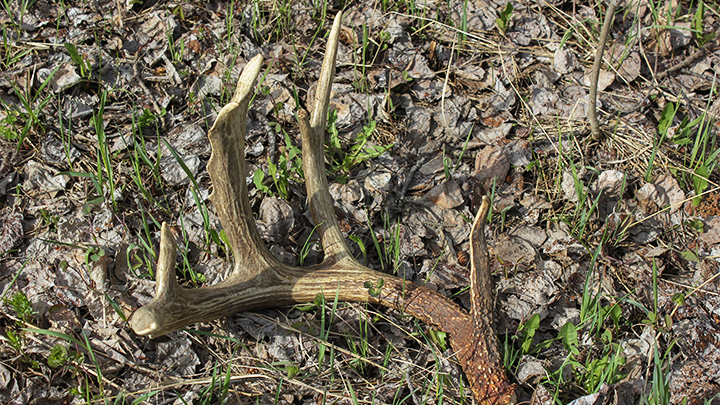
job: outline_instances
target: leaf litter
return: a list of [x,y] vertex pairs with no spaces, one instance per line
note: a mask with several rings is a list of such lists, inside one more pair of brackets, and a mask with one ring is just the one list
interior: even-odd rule
[[[342,228],[354,250],[372,268],[398,274],[454,297],[467,307],[469,221],[483,192],[495,198],[488,243],[495,274],[498,332],[508,343],[509,369],[521,384],[519,399],[551,404],[553,396],[577,403],[633,403],[651,394],[655,376],[667,378],[671,404],[710,398],[718,393],[717,275],[720,250],[717,173],[717,105],[714,72],[718,64],[712,28],[717,25],[717,9],[666,2],[661,14],[675,20],[657,24],[647,3],[629,5],[616,15],[600,76],[598,105],[608,136],[596,142],[587,135],[588,78],[597,39],[591,33],[602,14],[589,6],[557,2],[514,5],[512,14],[503,16],[504,3],[427,1],[413,9],[399,2],[376,7],[348,3],[332,101],[341,153],[349,153],[363,128],[373,121],[378,125],[352,165],[330,172],[331,188]],[[5,403],[81,403],[119,395],[159,403],[221,396],[221,376],[264,376],[232,379],[227,396],[237,403],[265,402],[302,403],[365,401],[379,403],[443,401],[461,402],[468,394],[451,350],[437,333],[395,311],[332,302],[332,291],[313,304],[237,315],[153,340],[134,336],[125,319],[151,298],[160,222],[176,223],[182,254],[177,271],[186,285],[214,284],[226,276],[229,258],[209,196],[207,131],[218,111],[229,99],[244,62],[260,52],[270,61],[251,108],[246,149],[250,170],[247,177],[261,235],[284,262],[312,264],[321,258],[292,148],[301,147],[293,113],[315,89],[327,19],[337,10],[292,1],[283,15],[277,3],[255,3],[80,4],[8,3],[0,84],[2,146],[0,170],[0,282],[3,300],[0,398]],[[594,366],[613,357],[602,350],[618,347],[622,358],[614,378],[592,387],[586,385]],[[393,144],[387,153],[364,158],[369,147]],[[704,48],[702,55],[677,71],[670,70]],[[596,305],[603,318],[588,318],[588,304]],[[21,291],[31,307],[23,319]],[[49,362],[55,352],[69,353],[55,362]],[[499,17],[509,18],[502,32],[498,28]],[[676,110],[672,117],[663,114],[669,104]],[[529,330],[534,313],[540,321]],[[258,169],[265,180],[253,181]],[[277,181],[289,181],[283,192]]]

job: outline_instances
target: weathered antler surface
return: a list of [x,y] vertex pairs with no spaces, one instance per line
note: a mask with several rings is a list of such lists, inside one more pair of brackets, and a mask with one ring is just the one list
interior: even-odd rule
[[[509,383],[503,368],[493,327],[493,305],[490,276],[484,234],[484,225],[490,203],[486,196],[473,224],[471,236],[471,286],[472,308],[470,314],[446,297],[426,288],[396,277],[369,269],[355,260],[348,249],[336,219],[325,173],[323,145],[330,90],[334,75],[336,51],[341,18],[338,13],[330,35],[311,118],[303,109],[298,114],[303,146],[303,162],[308,197],[313,218],[318,227],[325,256],[321,264],[306,268],[290,266],[277,261],[263,243],[255,226],[248,198],[245,178],[244,141],[247,113],[253,87],[263,61],[259,55],[252,59],[244,69],[231,102],[222,109],[209,135],[213,151],[208,166],[214,189],[211,197],[232,248],[235,264],[232,274],[221,283],[204,288],[188,289],[180,287],[175,279],[176,245],[167,223],[162,226],[160,252],[156,274],[156,294],[151,302],[134,313],[130,321],[131,326],[137,334],[157,337],[197,322],[213,320],[240,312],[313,301],[318,293],[336,292],[340,301],[371,302],[403,311],[449,334],[451,344],[464,370],[476,399],[481,403],[502,404],[514,401],[514,386]],[[372,296],[364,285],[369,280],[374,286],[381,279],[385,282],[378,296]]]

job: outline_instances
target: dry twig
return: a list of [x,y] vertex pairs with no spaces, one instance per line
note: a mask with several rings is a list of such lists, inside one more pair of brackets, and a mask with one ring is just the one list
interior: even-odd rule
[[596,52],[593,68],[591,74],[590,92],[589,99],[590,97],[588,116],[591,126],[591,133],[594,140],[599,140],[601,136],[600,125],[597,116],[597,92],[600,69],[601,69],[606,42],[614,16],[616,10],[620,0],[611,0],[607,9]]

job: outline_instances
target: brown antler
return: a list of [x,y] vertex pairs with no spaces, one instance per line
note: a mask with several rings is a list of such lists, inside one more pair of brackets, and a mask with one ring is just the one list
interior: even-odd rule
[[[323,152],[323,145],[330,90],[333,79],[341,15],[338,14],[333,25],[316,93],[312,119],[304,109],[297,113],[303,140],[303,160],[307,191],[313,219],[317,223],[325,257],[321,264],[306,268],[285,265],[274,258],[262,241],[254,224],[245,182],[244,135],[251,92],[263,61],[259,54],[248,63],[239,79],[233,99],[221,111],[209,134],[213,152],[207,168],[215,188],[211,197],[234,254],[235,266],[230,276],[219,284],[197,289],[186,289],[178,285],[175,276],[176,245],[167,223],[162,226],[160,252],[156,274],[157,285],[156,294],[151,302],[134,313],[130,321],[131,326],[137,334],[157,337],[194,323],[216,319],[240,312],[313,301],[318,293],[335,291],[340,301],[371,302],[403,311],[449,334],[451,343],[464,370],[476,398],[480,403],[503,404],[514,401],[514,385],[509,384],[501,362],[496,336],[493,329],[491,282],[484,236],[484,224],[490,202],[485,196],[473,226],[471,237],[471,286],[472,308],[470,315],[448,298],[429,289],[399,278],[372,270],[358,263],[350,253],[338,225],[326,179]],[[377,296],[371,295],[364,283],[369,281],[374,285],[381,279],[385,282]]]

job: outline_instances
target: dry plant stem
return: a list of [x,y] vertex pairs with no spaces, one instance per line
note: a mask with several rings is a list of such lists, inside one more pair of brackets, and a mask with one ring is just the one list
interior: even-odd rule
[[[470,315],[450,299],[429,289],[399,278],[372,270],[362,265],[352,257],[337,223],[325,173],[323,147],[330,86],[332,82],[341,16],[337,15],[330,35],[312,116],[303,110],[299,111],[298,118],[303,140],[303,160],[307,191],[313,219],[317,223],[325,257],[320,265],[304,268],[286,265],[275,259],[262,241],[254,224],[245,182],[244,135],[251,90],[262,66],[262,59],[259,55],[248,63],[240,78],[232,101],[222,109],[209,135],[212,148],[212,155],[208,167],[214,190],[211,198],[230,243],[236,264],[231,275],[221,283],[204,288],[188,289],[180,287],[175,279],[176,245],[167,223],[162,226],[156,293],[152,301],[132,314],[130,324],[137,334],[157,337],[195,323],[213,320],[240,312],[313,301],[318,294],[337,295],[340,301],[368,302],[385,306],[407,313],[449,334],[450,342],[463,369],[476,399],[482,404],[502,404],[514,402],[514,386],[509,383],[503,367],[493,326],[493,307],[488,259],[484,236],[484,225],[489,207],[489,199],[485,197],[474,223],[471,236],[471,286],[472,308]],[[377,296],[372,296],[364,285],[368,281],[375,285],[381,279],[385,282]]]
[[597,117],[597,93],[599,74],[601,69],[606,42],[614,16],[616,10],[620,0],[610,0],[606,13],[600,36],[593,67],[591,74],[588,117],[590,121],[592,138],[598,141],[601,137],[600,125]]

